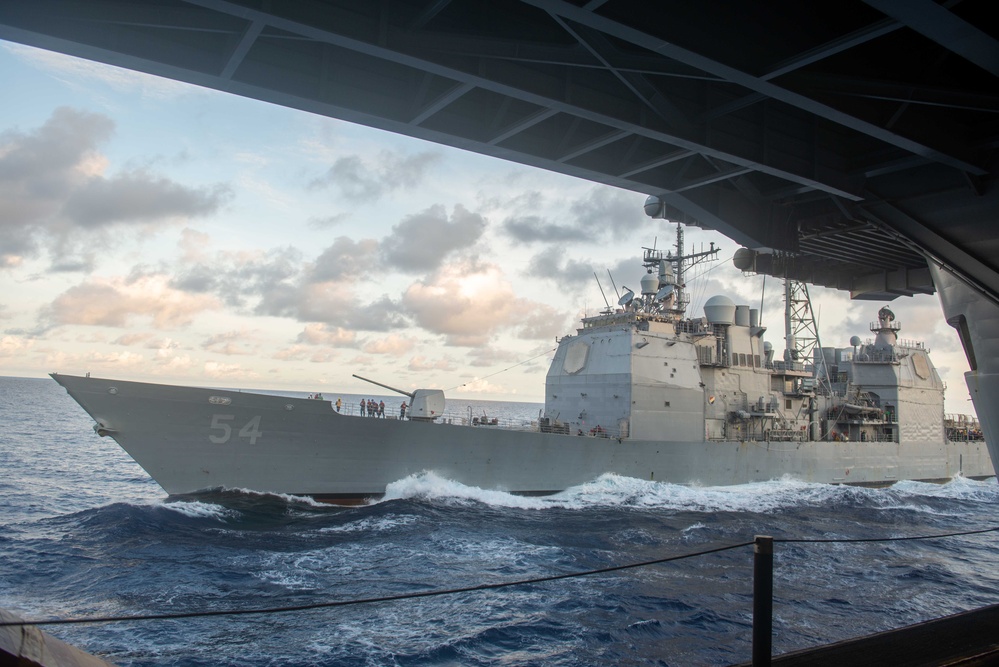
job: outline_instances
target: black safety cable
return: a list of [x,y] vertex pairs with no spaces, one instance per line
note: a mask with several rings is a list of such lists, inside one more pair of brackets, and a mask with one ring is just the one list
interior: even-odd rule
[[791,543],[849,543],[906,541],[935,539],[948,537],[980,534],[999,531],[999,527],[991,527],[991,528],[931,535],[917,536],[884,537],[878,538],[774,538],[774,542]]
[[647,561],[609,567],[586,571],[547,576],[509,582],[503,582],[448,589],[410,593],[370,598],[325,602],[279,607],[232,610],[197,611],[176,613],[45,620],[0,622],[0,627],[13,626],[60,625],[75,624],[155,620],[180,619],[185,618],[258,614],[268,614],[308,610],[431,597],[541,583],[606,573],[655,565],[730,550],[752,545],[750,541],[697,552]]
[[517,363],[512,366],[482,377],[477,378],[475,380],[443,390],[448,392],[465,386],[479,380],[484,380],[505,372],[539,358],[547,355],[555,351],[558,348],[553,348],[535,356]]
[[[177,619],[216,616],[226,616],[281,613],[432,597],[534,584],[601,574],[644,567],[727,551],[753,545],[754,540],[676,556],[585,571],[506,582],[502,582],[458,588],[410,593],[378,597],[277,607],[233,610],[196,611],[174,613],[45,620],[0,622],[0,627],[22,626],[57,625]],[[866,543],[927,540],[981,534],[999,531],[998,526],[983,529],[928,535],[872,538],[774,538],[775,543],[817,544],[826,543]]]

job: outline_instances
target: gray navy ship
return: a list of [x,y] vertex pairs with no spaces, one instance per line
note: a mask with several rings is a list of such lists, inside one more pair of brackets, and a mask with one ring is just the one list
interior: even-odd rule
[[655,481],[709,486],[732,485],[786,478],[814,482],[881,486],[904,480],[946,481],[958,475],[980,479],[996,474],[975,419],[944,417],[944,386],[924,345],[899,341],[900,325],[889,308],[881,308],[867,343],[854,336],[849,348],[822,348],[815,333],[811,351],[803,353],[793,327],[794,291],[786,286],[785,351],[780,360],[764,339],[758,311],[719,295],[707,300],[702,317],[688,318],[684,273],[692,264],[714,255],[717,250],[685,255],[680,227],[675,253],[645,248],[640,294],[626,289],[615,307],[583,319],[575,334],[560,339],[546,378],[545,408],[536,422],[511,429],[487,419],[448,416],[443,392],[432,388],[406,392],[411,404],[407,419],[373,419],[337,412],[330,401],[56,374],[52,375],[95,421],[96,434],[113,438],[169,495],[185,495],[225,488],[298,495],[347,504],[380,497],[390,483],[428,471],[465,485],[529,495],[553,494],[609,473]]

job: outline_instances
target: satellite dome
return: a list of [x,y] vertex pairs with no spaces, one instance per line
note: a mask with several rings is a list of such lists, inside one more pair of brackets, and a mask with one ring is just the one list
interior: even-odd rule
[[756,252],[750,249],[743,247],[736,250],[733,257],[733,263],[736,268],[742,271],[754,271],[755,269]]
[[644,207],[646,215],[654,218],[663,217],[664,203],[661,198],[655,195],[650,195],[646,200]]
[[862,342],[861,338],[860,337],[855,335],[851,337],[850,341],[850,345],[854,347],[855,347],[859,346]]
[[641,291],[643,295],[656,294],[659,288],[659,278],[652,274],[648,273],[641,278]]
[[707,300],[704,307],[704,312],[708,322],[712,324],[733,325],[735,321],[735,315],[736,305],[731,299],[723,295],[716,295]]

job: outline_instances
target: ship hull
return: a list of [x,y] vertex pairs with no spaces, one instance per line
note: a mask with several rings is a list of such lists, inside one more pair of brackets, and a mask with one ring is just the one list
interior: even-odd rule
[[788,477],[809,482],[885,485],[902,479],[940,481],[959,475],[979,479],[995,474],[984,442],[722,442],[676,442],[589,437],[426,422],[366,418],[338,414],[328,402],[234,391],[174,386],[52,374],[97,423],[98,434],[110,436],[171,495],[187,495],[221,487],[310,496],[336,502],[354,502],[384,494],[388,484],[425,471],[470,486],[522,494],[551,494],[592,480],[604,473],[672,483],[724,486]]

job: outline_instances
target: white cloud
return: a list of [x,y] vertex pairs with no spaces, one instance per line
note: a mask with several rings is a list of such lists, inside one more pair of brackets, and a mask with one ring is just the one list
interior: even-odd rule
[[387,193],[399,190],[412,190],[421,186],[428,171],[441,161],[441,155],[433,150],[411,154],[403,154],[392,151],[383,151],[374,157],[353,155],[339,157],[324,175],[313,180],[310,185],[313,189],[334,188],[348,201],[359,203],[378,199]]
[[403,296],[403,305],[421,328],[446,336],[448,344],[476,347],[484,345],[501,328],[510,324],[517,313],[515,295],[510,284],[503,277],[502,272],[497,265],[462,262],[445,265],[428,279],[412,283]]
[[6,358],[24,355],[32,349],[35,342],[31,339],[13,335],[5,335],[0,338],[0,358]]
[[303,331],[298,334],[297,341],[311,345],[320,345],[336,347],[352,347],[356,345],[357,339],[356,333],[340,327],[331,328],[321,323],[311,323],[306,325]]
[[259,374],[254,371],[244,368],[239,364],[226,364],[213,361],[205,361],[203,372],[207,377],[216,378],[223,378],[229,380],[239,379],[239,380],[256,378]]
[[[636,194],[603,186],[592,186],[584,197],[573,200],[564,206],[551,205],[543,208],[538,206],[524,207],[515,202],[510,215],[503,221],[502,230],[512,239],[520,243],[533,244],[556,243],[564,247],[567,243],[598,244],[635,237],[654,229],[658,223],[647,217],[641,207],[636,205]],[[539,209],[559,211],[554,218],[538,213]],[[544,200],[543,195],[535,194],[533,201]],[[562,208],[568,208],[568,213],[563,212]]]
[[49,326],[78,325],[105,326],[122,328],[139,318],[148,319],[151,325],[158,329],[172,329],[189,324],[201,313],[217,309],[219,304],[214,297],[203,295],[192,295],[170,288],[162,276],[149,276],[129,283],[120,279],[100,280],[96,279],[87,281],[63,292],[42,310],[42,321]]
[[412,357],[409,361],[407,366],[408,370],[419,373],[424,373],[434,371],[444,371],[449,372],[453,371],[458,367],[452,358],[446,357],[435,359],[430,359],[420,355]]
[[94,364],[104,367],[131,368],[139,368],[145,364],[146,360],[144,355],[139,354],[128,351],[113,353],[103,353],[91,351],[87,356],[87,361]]
[[362,346],[362,350],[367,353],[374,354],[380,354],[392,356],[400,356],[409,352],[414,348],[415,343],[412,339],[393,334],[377,338],[366,343]]
[[214,353],[228,356],[237,355],[250,355],[255,354],[258,348],[255,334],[245,329],[213,334],[201,344],[202,349]]
[[437,269],[451,253],[471,246],[478,241],[486,227],[486,220],[480,215],[471,213],[459,204],[455,206],[449,220],[445,206],[435,205],[419,213],[410,215],[393,227],[391,233],[381,242],[381,250],[387,264],[398,271],[423,272]]
[[10,130],[0,134],[0,267],[16,268],[27,258],[36,258],[46,247],[52,259],[52,268],[59,271],[89,271],[95,266],[99,251],[103,253],[118,238],[109,232],[132,228],[142,232],[155,229],[154,225],[216,213],[231,194],[225,185],[191,188],[144,170],[123,171],[110,175],[105,174],[108,160],[96,150],[112,136],[115,124],[106,116],[61,106],[41,127],[27,133]]

